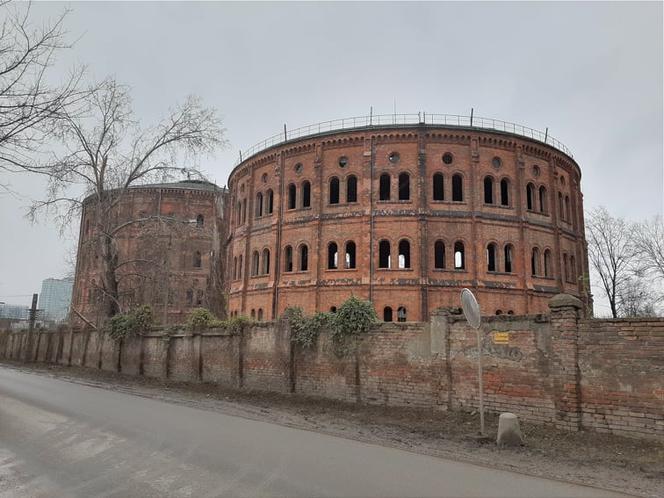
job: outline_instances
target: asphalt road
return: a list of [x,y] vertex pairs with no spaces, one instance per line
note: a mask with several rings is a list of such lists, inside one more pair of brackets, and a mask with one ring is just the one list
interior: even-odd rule
[[0,367],[0,498],[21,497],[130,497],[203,496],[404,497],[612,497],[623,496],[601,490],[420,455],[394,449],[222,414],[87,386]]

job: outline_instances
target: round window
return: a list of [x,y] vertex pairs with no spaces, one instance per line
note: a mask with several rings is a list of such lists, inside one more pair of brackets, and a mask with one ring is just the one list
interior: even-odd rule
[[263,183],[267,183],[268,177],[267,173],[264,173],[262,176],[262,181]]
[[492,158],[492,166],[497,169],[501,167],[502,165],[502,161],[500,157],[496,156]]
[[533,167],[533,174],[536,178],[537,177],[540,175],[540,167],[536,165],[534,166]]
[[447,152],[442,156],[442,159],[443,163],[448,165],[452,163],[453,161],[453,157],[451,153]]
[[296,173],[298,174],[302,173],[303,169],[303,164],[301,163],[297,163],[294,168]]
[[565,180],[564,176],[561,176],[560,179],[561,184],[564,185],[565,185]]
[[391,152],[388,157],[389,162],[393,164],[395,164],[399,162],[400,158],[400,154],[397,152]]
[[341,168],[345,168],[348,164],[348,158],[345,156],[341,156],[338,161],[338,163]]

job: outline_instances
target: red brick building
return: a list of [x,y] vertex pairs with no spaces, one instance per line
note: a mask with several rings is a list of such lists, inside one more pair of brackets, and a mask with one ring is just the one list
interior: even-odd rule
[[474,290],[485,314],[530,314],[547,312],[548,299],[560,292],[576,295],[591,307],[579,166],[563,145],[540,132],[503,122],[478,120],[471,124],[445,115],[417,116],[414,123],[395,115],[391,124],[375,116],[370,121],[327,123],[292,133],[287,140],[275,137],[258,146],[230,175],[230,214],[227,252],[228,310],[232,316],[243,314],[261,319],[273,319],[289,306],[299,306],[309,313],[333,310],[352,294],[372,301],[382,320],[425,320],[439,306],[459,306],[459,292],[464,286]]
[[[211,183],[199,181],[180,182],[132,187],[124,193],[110,215],[105,217],[114,229],[121,227],[114,238],[118,256],[118,278],[120,310],[125,311],[135,305],[147,304],[152,307],[155,320],[160,323],[178,323],[184,321],[191,308],[201,306],[211,308],[222,317],[225,313],[222,270],[223,242],[226,235],[222,221],[226,191]],[[96,211],[98,204],[92,195],[83,202],[76,271],[71,308],[82,315],[94,324],[103,320],[104,300],[109,298],[104,291],[101,275],[102,265],[100,260],[99,223]]]

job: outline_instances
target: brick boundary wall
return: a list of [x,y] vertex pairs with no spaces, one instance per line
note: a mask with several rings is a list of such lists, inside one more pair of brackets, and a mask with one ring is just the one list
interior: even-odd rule
[[[256,323],[237,335],[217,328],[201,332],[183,331],[168,335],[156,330],[145,335],[116,342],[103,333],[72,329],[53,332],[0,331],[0,359],[57,363],[181,381],[214,383],[229,387],[308,395],[351,402],[442,410],[477,409],[477,348],[475,331],[469,327],[457,309],[441,309],[432,314],[429,323],[378,323],[342,356],[337,355],[328,334],[323,333],[314,348],[303,350],[292,345],[287,322]],[[551,424],[572,431],[586,429],[641,438],[664,440],[664,319],[600,320],[581,318],[581,302],[572,296],[559,294],[550,301],[550,314],[533,316],[495,316],[483,318],[483,360],[486,409],[495,412],[509,411],[530,422]]]

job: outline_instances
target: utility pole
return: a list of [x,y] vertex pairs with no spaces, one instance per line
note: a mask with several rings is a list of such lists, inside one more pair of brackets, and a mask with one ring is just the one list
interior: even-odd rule
[[36,319],[37,309],[38,294],[34,293],[32,297],[32,302],[31,307],[29,311],[29,325],[28,332],[26,340],[26,345],[24,353],[24,362],[32,361],[33,337],[33,332]]

